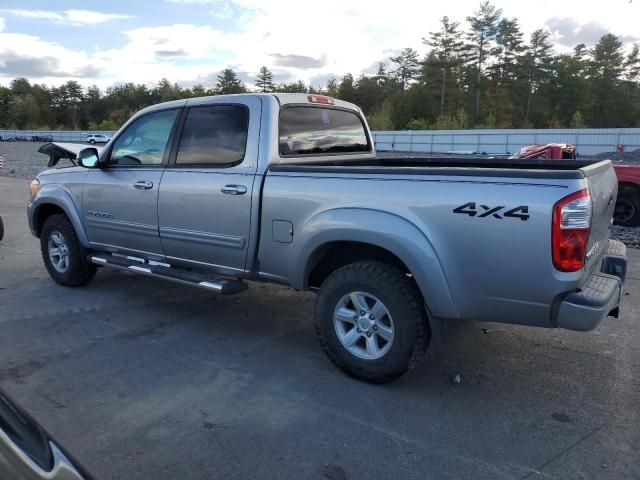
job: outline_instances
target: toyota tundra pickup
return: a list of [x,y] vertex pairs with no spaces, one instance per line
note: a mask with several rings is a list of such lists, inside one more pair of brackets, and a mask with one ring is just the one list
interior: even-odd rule
[[[360,380],[383,383],[406,373],[423,355],[431,339],[445,339],[448,322],[466,319],[585,331],[593,329],[608,316],[616,316],[626,269],[625,245],[609,239],[618,186],[611,161],[478,159],[470,158],[386,158],[376,154],[365,119],[358,106],[324,96],[300,94],[247,94],[188,99],[155,105],[136,113],[101,151],[89,146],[70,156],[78,165],[45,171],[32,182],[28,214],[31,231],[39,238],[44,263],[52,279],[64,286],[81,286],[93,279],[97,267],[116,268],[230,295],[245,290],[247,280],[280,284],[317,293],[314,315],[316,332],[323,350],[337,367]],[[53,143],[42,150],[53,152],[54,160],[63,156]]]

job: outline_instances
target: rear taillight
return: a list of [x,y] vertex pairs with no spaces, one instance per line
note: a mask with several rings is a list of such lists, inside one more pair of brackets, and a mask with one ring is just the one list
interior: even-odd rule
[[556,269],[566,272],[572,272],[582,269],[584,265],[591,223],[591,200],[588,189],[584,189],[562,199],[555,204],[553,212],[552,239],[552,249],[553,263]]

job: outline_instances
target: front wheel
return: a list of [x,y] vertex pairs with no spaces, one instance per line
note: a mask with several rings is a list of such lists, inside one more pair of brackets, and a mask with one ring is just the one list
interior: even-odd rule
[[331,361],[344,372],[356,378],[372,383],[385,383],[400,377],[414,366],[424,355],[430,339],[430,332],[421,294],[413,280],[397,267],[382,262],[366,261],[351,264],[334,271],[323,283],[317,296],[314,316],[317,335],[323,349]]
[[64,214],[56,214],[48,218],[43,226],[40,238],[42,256],[49,274],[54,281],[62,285],[72,287],[84,285],[92,279],[96,272],[96,266],[87,261],[85,251],[78,239],[72,224]]

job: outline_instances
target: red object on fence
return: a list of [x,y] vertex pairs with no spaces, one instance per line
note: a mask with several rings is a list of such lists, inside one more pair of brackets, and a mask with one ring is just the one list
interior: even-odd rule
[[625,149],[625,148],[624,144],[618,144],[616,150],[619,153],[623,153]]

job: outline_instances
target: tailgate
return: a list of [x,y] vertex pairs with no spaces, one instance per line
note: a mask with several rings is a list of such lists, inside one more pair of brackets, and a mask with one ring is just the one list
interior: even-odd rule
[[616,175],[610,160],[606,160],[581,168],[587,181],[592,203],[592,214],[591,227],[586,258],[585,273],[591,272],[595,268],[599,268],[599,261],[610,237],[610,230],[616,201],[618,186]]

